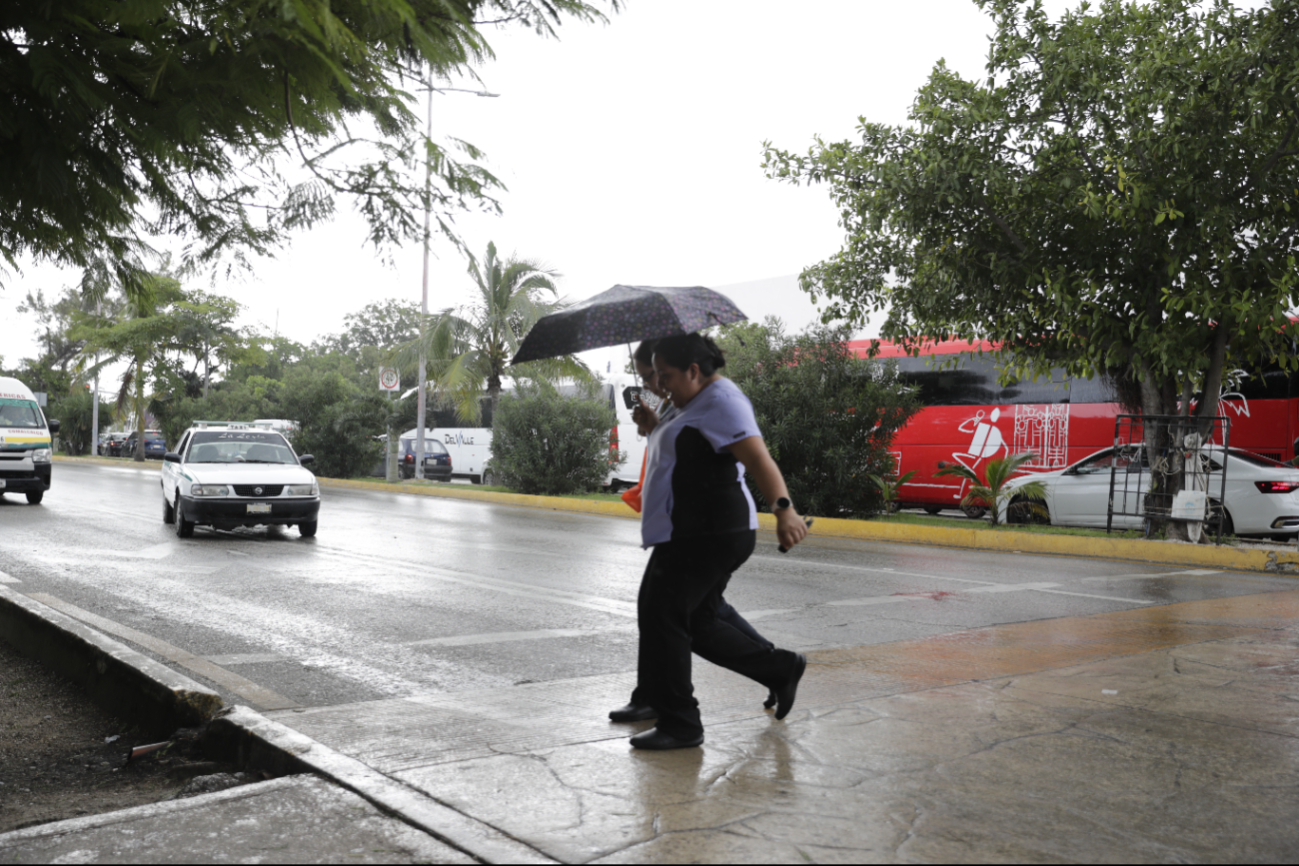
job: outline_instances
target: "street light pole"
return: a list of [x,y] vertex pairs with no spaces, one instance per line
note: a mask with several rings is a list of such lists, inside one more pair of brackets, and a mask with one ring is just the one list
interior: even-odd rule
[[427,150],[427,140],[431,139],[433,90],[430,85],[427,100],[427,126],[426,130],[425,181],[422,294],[420,328],[420,351],[418,360],[417,387],[416,478],[424,478],[426,413],[427,409],[426,386],[426,358],[424,344],[426,333],[428,310],[431,197],[431,167],[430,156]]
[[486,91],[452,87],[434,87],[431,80],[428,87],[426,131],[425,179],[422,294],[420,328],[420,351],[418,359],[417,389],[416,478],[423,478],[425,453],[425,430],[427,421],[426,368],[427,360],[424,349],[428,314],[431,206],[431,162],[427,147],[432,131],[432,109],[434,92],[466,92],[482,97],[494,97],[498,95]]
[[[96,370],[92,398],[92,421],[91,452],[92,456],[99,456],[99,439],[98,435],[99,421],[99,401],[98,396],[99,374],[98,370],[99,356],[96,352],[95,361]],[[101,302],[96,300],[96,313],[97,319],[101,314]]]

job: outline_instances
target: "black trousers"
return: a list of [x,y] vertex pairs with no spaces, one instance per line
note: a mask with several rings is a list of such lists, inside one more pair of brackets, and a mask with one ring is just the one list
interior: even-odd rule
[[[767,648],[774,648],[774,644],[757,631],[725,598],[719,598],[718,602],[717,615],[718,620],[749,636],[753,641]],[[646,698],[644,690],[638,685],[631,695],[629,704],[633,706],[652,706],[651,702]]]
[[770,689],[782,687],[794,672],[796,654],[774,647],[750,628],[745,630],[718,616],[730,576],[747,560],[756,547],[756,532],[745,531],[670,541],[655,546],[642,581],[638,601],[639,634],[638,695],[658,711],[657,729],[684,740],[700,735],[703,729],[691,679],[691,653],[748,677]]

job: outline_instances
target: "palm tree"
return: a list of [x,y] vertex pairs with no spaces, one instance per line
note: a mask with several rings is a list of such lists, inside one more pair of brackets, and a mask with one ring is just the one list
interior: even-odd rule
[[178,338],[185,323],[174,308],[183,298],[179,282],[170,276],[150,275],[136,292],[128,295],[121,315],[112,318],[84,315],[69,333],[73,338],[84,341],[76,366],[85,379],[95,378],[104,367],[126,361],[127,367],[122,375],[115,413],[119,422],[134,418],[138,427],[135,460],[144,461],[144,436],[148,406],[152,395],[148,393],[147,381],[150,374],[169,352],[187,348]]
[[912,470],[899,477],[895,477],[891,475],[868,475],[880,490],[887,512],[892,513],[898,510],[899,506],[898,500],[900,487],[906,484],[917,474],[918,470]]
[[[461,420],[470,424],[482,423],[481,397],[489,397],[494,412],[505,378],[551,380],[562,378],[591,379],[591,371],[572,355],[508,366],[524,336],[541,317],[562,308],[553,278],[558,275],[532,260],[513,257],[499,259],[494,242],[489,244],[481,265],[472,259],[467,270],[477,290],[473,303],[459,309],[448,309],[427,318],[420,337],[395,349],[391,359],[399,367],[415,366],[421,356],[427,359],[430,382],[451,399]],[[546,300],[547,293],[556,300]]]
[[1029,500],[1040,500],[1045,498],[1046,490],[1042,482],[1036,481],[1017,486],[1012,491],[1005,488],[1006,483],[1019,471],[1020,467],[1036,458],[1035,453],[1023,453],[989,461],[986,470],[986,482],[970,469],[962,465],[950,465],[940,469],[935,475],[960,477],[971,484],[970,490],[962,500],[962,505],[981,503],[989,507],[992,513],[992,526],[998,526],[1000,518],[1001,503],[1012,495]]

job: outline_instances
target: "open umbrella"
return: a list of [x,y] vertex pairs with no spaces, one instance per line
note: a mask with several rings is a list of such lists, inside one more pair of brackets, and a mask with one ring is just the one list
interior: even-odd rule
[[512,364],[575,353],[592,349],[694,332],[714,326],[748,319],[734,303],[718,292],[702,287],[671,288],[615,285],[611,289],[538,320],[526,336],[512,360]]

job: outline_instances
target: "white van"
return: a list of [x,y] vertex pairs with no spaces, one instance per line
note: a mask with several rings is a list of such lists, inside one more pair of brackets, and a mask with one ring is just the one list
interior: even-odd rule
[[39,504],[51,483],[52,451],[52,435],[58,433],[59,421],[47,421],[32,391],[15,378],[0,377],[0,495],[23,492],[31,505]]

